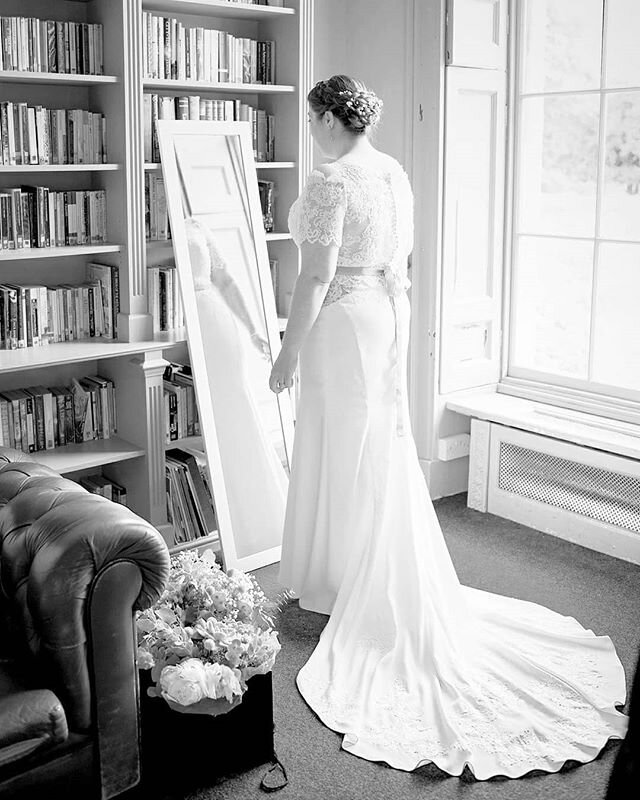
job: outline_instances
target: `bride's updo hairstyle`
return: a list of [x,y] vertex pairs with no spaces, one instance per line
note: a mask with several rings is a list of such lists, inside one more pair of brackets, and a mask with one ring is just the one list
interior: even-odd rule
[[380,118],[383,102],[374,92],[368,90],[364,84],[345,75],[335,75],[326,80],[320,81],[312,88],[307,97],[309,103],[313,111],[318,115],[331,111],[343,124],[345,129],[356,135],[364,134],[377,124]]

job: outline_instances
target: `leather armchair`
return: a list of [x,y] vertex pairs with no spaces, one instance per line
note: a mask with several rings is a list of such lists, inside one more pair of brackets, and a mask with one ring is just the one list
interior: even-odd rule
[[137,784],[140,777],[139,727],[139,694],[133,614],[151,605],[161,593],[168,578],[169,556],[166,544],[154,527],[125,507],[94,494],[17,451],[0,446],[0,798],[30,798],[63,794],[68,797],[73,786],[83,798],[111,798]]

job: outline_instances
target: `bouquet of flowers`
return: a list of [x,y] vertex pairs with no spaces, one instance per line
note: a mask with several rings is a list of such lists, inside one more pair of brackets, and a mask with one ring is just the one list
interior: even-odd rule
[[240,702],[250,677],[271,671],[280,646],[273,619],[274,604],[270,604],[254,578],[238,570],[223,571],[210,550],[199,555],[193,550],[173,556],[167,587],[154,606],[136,615],[138,668],[151,670],[151,679],[156,684],[147,691],[150,695],[163,697],[171,708],[180,711],[216,714],[225,712]]

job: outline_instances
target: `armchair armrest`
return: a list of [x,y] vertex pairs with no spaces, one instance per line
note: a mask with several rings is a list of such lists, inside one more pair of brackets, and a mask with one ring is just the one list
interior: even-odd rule
[[62,742],[68,737],[68,728],[64,711],[57,697],[50,690],[28,690],[0,697],[0,767],[7,763],[29,755],[44,745],[54,744]]

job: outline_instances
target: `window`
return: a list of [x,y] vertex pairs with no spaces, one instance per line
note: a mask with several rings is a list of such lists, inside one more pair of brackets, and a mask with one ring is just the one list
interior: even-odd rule
[[629,401],[640,400],[640,46],[640,0],[520,0],[517,4],[517,63],[514,94],[514,151],[509,352],[507,376]]

